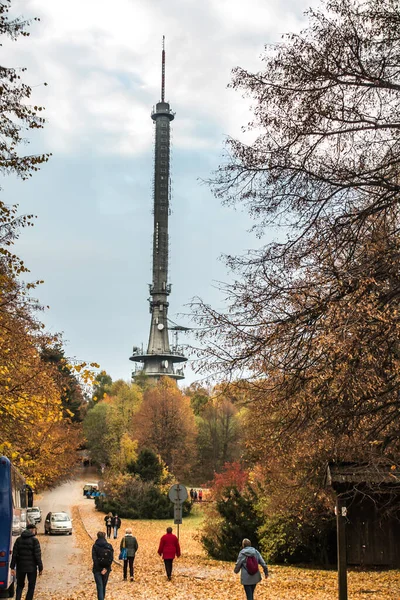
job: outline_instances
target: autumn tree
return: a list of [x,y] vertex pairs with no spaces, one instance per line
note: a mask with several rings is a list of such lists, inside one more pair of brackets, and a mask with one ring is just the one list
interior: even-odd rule
[[[79,361],[73,366],[68,366],[64,360],[61,336],[45,334],[43,325],[38,318],[39,304],[29,294],[41,281],[24,283],[19,276],[30,271],[13,251],[13,245],[23,228],[33,224],[33,215],[18,215],[18,206],[9,206],[2,200],[0,204],[0,443],[0,452],[7,454],[36,488],[50,485],[70,472],[76,458],[76,449],[80,442],[80,428],[70,419],[77,416],[75,409],[80,401],[80,384],[76,378],[78,371],[83,384],[91,375]],[[49,159],[49,154],[27,154],[23,151],[29,142],[25,134],[44,127],[43,107],[31,104],[32,89],[22,80],[24,69],[4,65],[0,66],[1,91],[0,98],[1,111],[0,124],[0,169],[3,175],[13,174],[25,181]],[[31,22],[18,18],[12,19],[9,15],[11,0],[0,2],[0,45],[7,38],[13,42],[29,36],[28,28]]]
[[240,443],[240,426],[238,416],[238,409],[227,399],[218,395],[209,398],[209,401],[202,409],[196,420],[198,429],[198,440],[197,444],[198,460],[198,465],[196,471],[200,481],[204,482],[212,479],[215,472],[220,472],[224,464],[240,457],[241,450]]
[[190,400],[179,389],[174,381],[169,378],[162,378],[157,384],[145,391],[142,404],[134,418],[134,431],[140,447],[148,447],[160,455],[172,473],[179,478],[183,478],[187,476],[194,461],[195,453],[196,435],[197,435],[193,411],[190,406]]
[[[343,432],[362,428],[369,442],[380,440],[386,449],[397,446],[399,437],[396,422],[398,416],[397,309],[399,290],[396,268],[398,257],[398,144],[397,107],[400,100],[393,57],[397,55],[400,23],[395,1],[385,0],[379,3],[342,0],[327,3],[325,12],[309,11],[310,27],[301,34],[287,37],[285,43],[266,51],[264,71],[254,75],[236,68],[233,85],[256,98],[255,118],[251,126],[262,131],[253,146],[230,140],[232,160],[221,168],[218,186],[227,202],[234,194],[246,202],[262,229],[271,218],[276,224],[284,214],[290,237],[286,243],[273,243],[250,255],[227,260],[240,277],[226,288],[231,307],[223,314],[200,302],[194,307],[203,330],[199,335],[209,342],[204,367],[256,380],[270,377],[283,396],[295,401],[313,385],[327,423]],[[304,399],[305,415],[311,414]]]
[[44,347],[41,352],[41,357],[43,361],[52,365],[56,368],[53,370],[54,376],[57,380],[59,385],[62,390],[62,395],[61,400],[65,416],[71,418],[73,422],[82,422],[82,409],[84,398],[82,387],[78,379],[77,374],[73,372],[73,368],[70,364],[60,343],[58,343],[53,346]]
[[327,517],[331,501],[321,489],[326,460],[354,460],[388,465],[399,460],[400,441],[399,418],[399,232],[399,137],[398,116],[400,100],[397,67],[400,39],[400,23],[397,1],[335,0],[309,12],[309,27],[298,35],[287,35],[281,44],[266,49],[263,69],[255,74],[236,68],[232,85],[254,99],[254,118],[248,127],[259,134],[250,146],[236,140],[228,140],[230,156],[217,175],[216,192],[226,203],[243,202],[256,221],[255,226],[261,237],[269,224],[286,227],[278,240],[242,257],[227,257],[237,279],[224,289],[228,303],[227,311],[217,311],[200,300],[193,307],[201,328],[200,337],[206,344],[203,369],[246,381],[249,407],[248,454],[265,466],[265,498],[269,514],[316,524],[312,513]]

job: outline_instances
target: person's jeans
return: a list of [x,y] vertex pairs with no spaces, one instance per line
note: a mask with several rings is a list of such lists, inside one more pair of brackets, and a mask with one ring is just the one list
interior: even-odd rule
[[173,559],[164,559],[165,568],[167,577],[170,578],[171,578],[172,572]]
[[96,583],[97,589],[97,594],[98,600],[104,600],[106,591],[106,587],[110,571],[108,569],[107,571],[103,576],[101,572],[95,572],[94,574],[94,578]]
[[28,580],[28,589],[26,595],[26,600],[32,600],[34,595],[35,588],[37,576],[37,570],[30,572],[19,571],[17,567],[16,578],[17,582],[16,595],[16,600],[21,600],[22,592],[25,584],[25,580],[26,576]]
[[128,557],[127,559],[123,561],[123,578],[127,580],[127,576],[128,562],[129,564],[130,577],[133,578],[134,574],[134,558],[136,557]]
[[246,600],[253,600],[254,598],[254,591],[256,587],[256,584],[251,584],[253,585],[244,585],[244,589],[246,594]]
[[107,538],[110,538],[111,536],[111,528],[112,530],[111,524],[109,527],[108,525],[106,526]]
[[116,526],[114,526],[114,539],[118,538],[117,537],[118,531],[118,527]]

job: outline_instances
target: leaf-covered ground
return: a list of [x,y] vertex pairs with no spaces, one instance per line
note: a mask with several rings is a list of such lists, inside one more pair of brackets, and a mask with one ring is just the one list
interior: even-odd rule
[[[233,564],[207,559],[197,539],[201,519],[197,516],[185,520],[180,529],[180,539],[183,553],[180,559],[174,561],[173,579],[169,583],[165,576],[163,563],[157,553],[159,539],[170,522],[162,521],[123,521],[119,540],[112,540],[118,558],[120,538],[126,527],[130,526],[138,540],[139,548],[135,562],[135,582],[122,582],[122,568],[117,564],[113,566],[107,590],[107,600],[122,600],[130,598],[141,600],[244,600],[245,596],[238,575],[233,574]],[[337,598],[336,572],[276,566],[272,566],[270,578],[261,582],[256,589],[255,600],[333,600]],[[74,533],[88,569],[88,576],[82,584],[61,595],[57,592],[57,599],[63,598],[95,600],[96,596],[95,584],[91,576],[91,540],[88,533],[94,537],[99,529],[104,530],[103,515],[95,511],[92,501],[74,509]],[[353,572],[349,572],[349,600],[400,600],[400,571],[374,572]]]

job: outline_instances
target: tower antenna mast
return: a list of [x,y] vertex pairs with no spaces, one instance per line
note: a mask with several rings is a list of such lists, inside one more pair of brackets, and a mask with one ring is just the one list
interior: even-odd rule
[[161,102],[165,102],[165,37],[163,34],[162,43],[162,69],[161,88]]

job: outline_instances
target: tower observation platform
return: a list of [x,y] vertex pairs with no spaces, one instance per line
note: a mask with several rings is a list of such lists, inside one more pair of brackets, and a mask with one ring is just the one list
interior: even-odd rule
[[182,349],[176,344],[171,347],[169,342],[168,298],[171,292],[171,286],[168,282],[168,257],[169,249],[168,226],[170,211],[170,196],[171,192],[170,173],[170,123],[174,120],[175,114],[171,109],[169,103],[165,101],[165,46],[163,37],[162,60],[161,101],[157,103],[151,114],[155,127],[155,151],[153,192],[154,210],[153,249],[152,282],[149,287],[150,296],[149,301],[149,307],[151,316],[149,340],[146,352],[134,346],[130,360],[137,363],[133,378],[142,373],[156,380],[165,375],[176,380],[185,378],[182,367],[175,368],[175,364],[187,361]]

